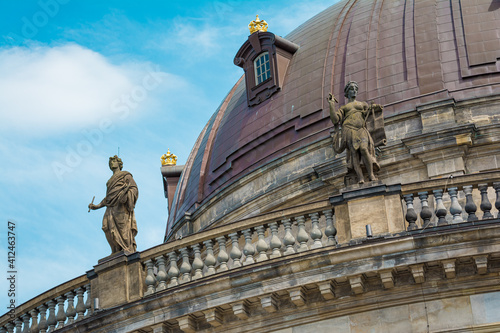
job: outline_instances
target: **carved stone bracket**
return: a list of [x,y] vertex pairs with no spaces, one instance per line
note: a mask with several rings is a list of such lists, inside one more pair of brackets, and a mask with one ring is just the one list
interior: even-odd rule
[[[171,328],[170,325],[163,323],[155,325],[154,325],[151,327],[153,331],[153,333],[166,333],[170,332]],[[138,330],[137,332],[139,332]]]
[[410,266],[410,269],[414,279],[417,284],[425,282],[425,275],[424,268],[424,264],[418,264]]
[[298,306],[302,306],[305,305],[306,301],[306,295],[304,287],[300,286],[300,287],[293,288],[288,290],[291,300],[294,304]]
[[272,294],[271,295],[267,295],[265,296],[259,297],[263,309],[270,313],[276,312],[278,309],[278,301],[276,296]]
[[211,326],[216,327],[221,326],[223,323],[223,319],[222,312],[217,308],[214,308],[203,311],[203,312],[207,321]]
[[389,270],[380,271],[379,274],[380,277],[383,285],[385,289],[389,289],[394,287],[394,276],[393,269],[387,269]]
[[456,259],[451,259],[447,260],[442,260],[441,262],[443,266],[444,271],[446,276],[446,278],[451,279],[456,277]]
[[234,315],[243,320],[248,319],[249,315],[248,302],[246,301],[239,301],[237,302],[231,304],[231,305]]
[[335,298],[334,287],[333,282],[331,281],[325,281],[327,282],[318,283],[317,285],[322,296],[325,300],[330,300]]
[[194,318],[190,315],[189,315],[178,318],[177,317],[177,321],[181,330],[186,333],[195,333],[196,331],[196,322]]
[[363,293],[364,291],[364,284],[362,275],[358,275],[350,277],[349,278],[349,282],[351,286],[352,291],[357,295]]
[[488,265],[488,255],[479,255],[473,257],[475,262],[478,274],[485,274],[487,273]]

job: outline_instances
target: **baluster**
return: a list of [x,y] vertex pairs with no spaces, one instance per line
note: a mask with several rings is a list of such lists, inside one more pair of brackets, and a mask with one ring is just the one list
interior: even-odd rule
[[48,326],[46,316],[47,307],[44,305],[40,305],[42,306],[37,307],[38,312],[39,310],[40,316],[40,321],[38,325],[39,333],[46,333]]
[[205,266],[207,266],[207,270],[206,275],[207,276],[215,274],[215,268],[216,261],[215,257],[213,253],[213,247],[212,240],[208,240],[203,242],[206,248]]
[[57,325],[57,329],[63,328],[66,320],[66,315],[64,307],[65,298],[64,296],[60,296],[56,298],[56,299],[58,307],[57,316],[56,314]]
[[190,274],[192,269],[191,265],[189,261],[189,253],[187,247],[185,247],[180,249],[182,260],[182,262],[180,268],[180,273],[181,275],[179,281],[180,284],[185,283],[191,281],[191,277]]
[[296,250],[292,247],[295,245],[296,240],[292,234],[291,231],[291,226],[292,224],[291,219],[287,218],[282,220],[285,230],[285,235],[283,241],[283,242],[286,247],[286,248],[283,254],[285,255],[294,254]]
[[24,333],[30,333],[30,320],[31,316],[27,313],[25,315],[24,313],[21,317],[23,324],[23,328],[21,332]]
[[436,202],[436,208],[435,215],[436,215],[438,219],[437,226],[446,225],[449,223],[446,220],[447,211],[442,200],[443,192],[442,188],[437,190],[433,190],[433,192]]
[[448,192],[450,196],[451,200],[450,212],[453,216],[453,218],[452,222],[454,223],[458,223],[463,222],[463,219],[461,215],[462,211],[462,209],[458,201],[457,194],[458,196],[458,189],[457,187],[453,187],[448,189]]
[[177,255],[175,251],[171,251],[173,252],[168,253],[168,255],[170,262],[170,267],[168,271],[168,276],[170,277],[170,281],[168,285],[168,288],[179,285],[178,280],[179,270],[177,266]]
[[268,260],[267,251],[269,247],[265,240],[265,227],[263,226],[259,226],[255,228],[258,235],[258,240],[256,244],[256,249],[258,253],[258,255],[256,259],[257,262],[261,262],[267,260]]
[[22,333],[22,323],[23,323],[21,319],[20,318],[16,318],[14,321],[16,330],[16,333]]
[[327,240],[326,245],[330,246],[331,245],[336,245],[337,243],[335,236],[336,236],[337,232],[333,222],[333,211],[331,210],[326,210],[322,212],[325,216],[326,222],[325,235],[327,236]]
[[74,299],[75,295],[74,292],[70,291],[71,292],[67,292],[65,295],[68,301],[68,306],[66,310],[66,314],[68,318],[67,326],[68,325],[74,323],[75,320],[74,319],[77,313],[75,308],[74,307]]
[[4,327],[0,327],[0,333],[7,333],[7,329]]
[[308,215],[311,219],[312,223],[311,238],[314,242],[312,246],[311,245],[311,249],[314,249],[323,247],[321,240],[321,239],[323,235],[319,227],[319,213],[313,213]]
[[270,240],[270,247],[272,251],[271,255],[270,256],[271,259],[276,258],[281,256],[281,252],[280,251],[282,244],[282,243],[278,236],[278,224],[277,222],[273,222],[268,224],[271,231],[272,236]]
[[[160,291],[167,289],[167,283],[168,277],[166,269],[166,259],[163,255],[159,255],[161,256],[155,257],[155,261],[158,267],[158,270],[156,278],[157,283],[158,283],[156,288],[154,288],[154,284],[155,282],[153,280],[153,285],[152,292],[148,293],[147,291],[145,295],[147,295]],[[148,269],[148,277],[145,279],[147,280],[149,276],[149,267]],[[147,286],[149,291],[149,286],[147,282],[146,283]],[[153,272],[150,273],[154,273],[154,270]]]
[[494,182],[493,184],[493,188],[494,188],[496,192],[496,196],[495,207],[496,208],[498,212],[497,213],[497,218],[500,218],[500,182]]
[[430,220],[432,217],[432,211],[429,207],[428,202],[428,192],[426,191],[424,192],[418,192],[418,193],[421,203],[422,210],[421,211],[420,216],[422,219],[423,223],[423,227],[426,228],[432,226],[430,222]]
[[254,259],[253,257],[255,253],[255,249],[252,243],[252,230],[250,229],[246,229],[242,231],[245,239],[245,244],[243,250],[243,252],[245,256],[245,260],[242,265],[246,265],[255,263]]
[[466,196],[466,199],[465,210],[468,215],[468,221],[474,221],[478,220],[477,216],[476,215],[477,207],[473,200],[472,193],[473,189],[473,185],[465,185],[467,186],[463,186],[463,190]]
[[408,194],[403,196],[406,203],[407,209],[406,217],[405,218],[408,223],[409,223],[407,230],[410,231],[418,229],[418,227],[416,223],[416,221],[418,217],[413,206],[413,194]]
[[299,216],[294,219],[297,221],[298,225],[297,241],[299,242],[299,246],[296,252],[301,252],[306,251],[310,248],[307,246],[307,242],[309,239],[309,237],[305,229],[305,217],[303,216]]
[[91,286],[90,284],[89,284],[84,285],[84,286],[87,295],[85,305],[86,311],[85,318],[89,317],[92,313],[91,302]]
[[216,241],[218,242],[219,247],[219,251],[217,259],[219,266],[217,270],[217,272],[227,271],[228,269],[227,262],[229,259],[229,255],[227,254],[226,245],[226,239],[224,236],[216,237]]
[[57,323],[56,317],[55,314],[55,310],[56,302],[55,302],[52,300],[51,300],[47,302],[48,310],[49,312],[47,320],[48,329],[47,332],[52,332],[55,330],[55,326]]
[[489,219],[494,218],[490,211],[491,211],[492,207],[492,205],[489,200],[487,191],[488,189],[488,185],[486,184],[480,184],[479,183],[478,188],[481,194],[481,202],[480,207],[483,212],[482,220],[483,219]]
[[144,295],[147,296],[152,294],[155,293],[155,288],[156,280],[154,276],[154,264],[152,260],[153,259],[149,259],[144,262],[146,266],[147,271],[147,275],[145,281],[145,283],[147,287],[147,289]]
[[85,309],[84,298],[84,293],[85,291],[83,287],[80,287],[75,290],[77,297],[77,303],[76,308],[77,316],[76,321],[82,320],[84,318],[86,307]]
[[31,326],[29,330],[28,329],[28,333],[35,333],[39,331],[38,322],[38,312],[36,309],[32,309],[29,313],[31,317]]
[[232,267],[235,268],[240,267],[242,266],[241,261],[242,253],[240,249],[239,248],[239,235],[237,232],[229,234],[232,243],[232,247],[230,252],[230,256],[233,261],[233,263]]
[[194,271],[194,276],[193,274],[192,280],[196,280],[201,278],[203,277],[203,273],[202,271],[204,266],[203,262],[201,258],[201,253],[200,246],[199,244],[195,244],[191,246],[194,252],[194,257],[192,266]]
[[7,332],[10,333],[14,333],[14,329],[15,327],[13,323],[10,322],[6,324]]

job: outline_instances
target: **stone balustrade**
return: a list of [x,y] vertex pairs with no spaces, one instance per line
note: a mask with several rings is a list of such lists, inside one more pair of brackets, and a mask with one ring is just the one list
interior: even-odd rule
[[408,231],[446,225],[498,218],[500,207],[500,176],[499,172],[492,172],[489,178],[481,174],[466,175],[410,184],[402,185],[402,195]]
[[[268,216],[241,221],[234,224],[213,229],[165,245],[165,249],[161,251],[156,250],[154,254],[143,253],[142,259],[146,272],[145,284],[148,288],[143,296],[148,296],[175,286],[215,274],[293,254],[337,244],[333,211],[327,202],[302,207],[302,212],[292,211],[283,211],[283,215],[277,218],[272,213]],[[322,206],[315,210],[311,210],[315,206]]]
[[[208,229],[186,237],[148,249],[129,258],[111,265],[107,262],[95,267],[93,276],[84,275],[56,287],[18,307],[14,318],[6,314],[0,318],[0,333],[54,332],[59,330],[73,332],[76,322],[82,320],[91,314],[90,277],[93,285],[110,288],[109,280],[118,274],[132,274],[136,268],[139,283],[127,285],[127,293],[136,293],[138,298],[148,301],[152,295],[162,297],[169,294],[162,291],[199,280],[212,281],[211,276],[224,277],[224,273],[243,274],[237,270],[256,266],[255,275],[262,269],[269,269],[279,260],[287,262],[305,259],[323,252],[338,253],[348,250],[351,245],[377,241],[367,236],[364,230],[367,223],[372,225],[375,238],[388,240],[413,236],[414,232],[450,224],[464,225],[499,218],[500,202],[500,171],[431,180],[401,185],[368,184],[333,196],[326,200],[292,207]],[[268,296],[256,296],[245,301],[231,303],[235,314],[239,319],[248,316],[245,304],[257,297],[265,310],[274,311],[275,295]],[[350,289],[356,296],[364,291],[362,273],[353,272],[336,278],[337,283],[349,283]],[[308,289],[303,286],[295,286],[286,289],[293,304],[303,306]],[[415,262],[408,266],[411,274],[416,282],[424,281],[424,269],[421,263]],[[333,297],[331,280],[317,283],[321,295],[327,300]],[[394,270],[378,272],[385,288],[394,286]],[[487,273],[487,256],[473,256],[478,272]],[[209,323],[218,325],[220,314],[216,308],[204,312]],[[454,262],[447,259],[442,263],[447,277],[454,278]],[[176,319],[180,328],[190,327],[190,316]],[[110,309],[131,300],[124,298],[102,308]],[[96,286],[92,298],[101,298],[99,302],[105,304],[105,296],[95,293],[101,289]],[[81,324],[87,325],[88,320]]]
[[56,331],[75,322],[82,320],[90,315],[91,311],[90,294],[90,282],[84,275],[79,277],[50,290],[19,306],[15,309],[15,313],[12,318],[8,313],[0,318],[0,333],[48,333]]

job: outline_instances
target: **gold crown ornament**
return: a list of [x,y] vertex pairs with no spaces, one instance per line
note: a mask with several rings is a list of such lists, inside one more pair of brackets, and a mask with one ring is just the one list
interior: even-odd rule
[[251,21],[248,27],[250,31],[250,34],[252,34],[258,31],[266,32],[268,28],[268,25],[266,21],[264,20],[260,20],[258,15],[256,15],[256,20]]
[[169,149],[168,149],[166,154],[162,155],[161,159],[163,167],[164,166],[172,166],[176,165],[177,161],[177,156],[171,153],[170,153]]

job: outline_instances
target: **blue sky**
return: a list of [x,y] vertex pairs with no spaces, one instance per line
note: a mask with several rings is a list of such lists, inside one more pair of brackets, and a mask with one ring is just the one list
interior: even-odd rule
[[[160,157],[169,149],[178,156],[178,164],[184,164],[199,133],[243,71],[232,63],[234,56],[249,34],[247,25],[257,14],[269,23],[269,31],[283,36],[336,1],[185,1],[63,0],[17,1],[0,0],[0,204],[1,228],[0,269],[7,272],[7,220],[16,222],[17,305],[45,291],[92,269],[99,259],[111,254],[101,227],[104,209],[87,213],[87,206],[94,195],[96,204],[105,196],[105,184],[111,175],[107,159],[119,151],[126,170],[133,174],[139,188],[139,197],[136,213],[139,232],[136,238],[139,252],[163,242],[167,214],[167,203],[163,193],[160,169]],[[6,278],[0,280],[0,305],[8,302]]]

